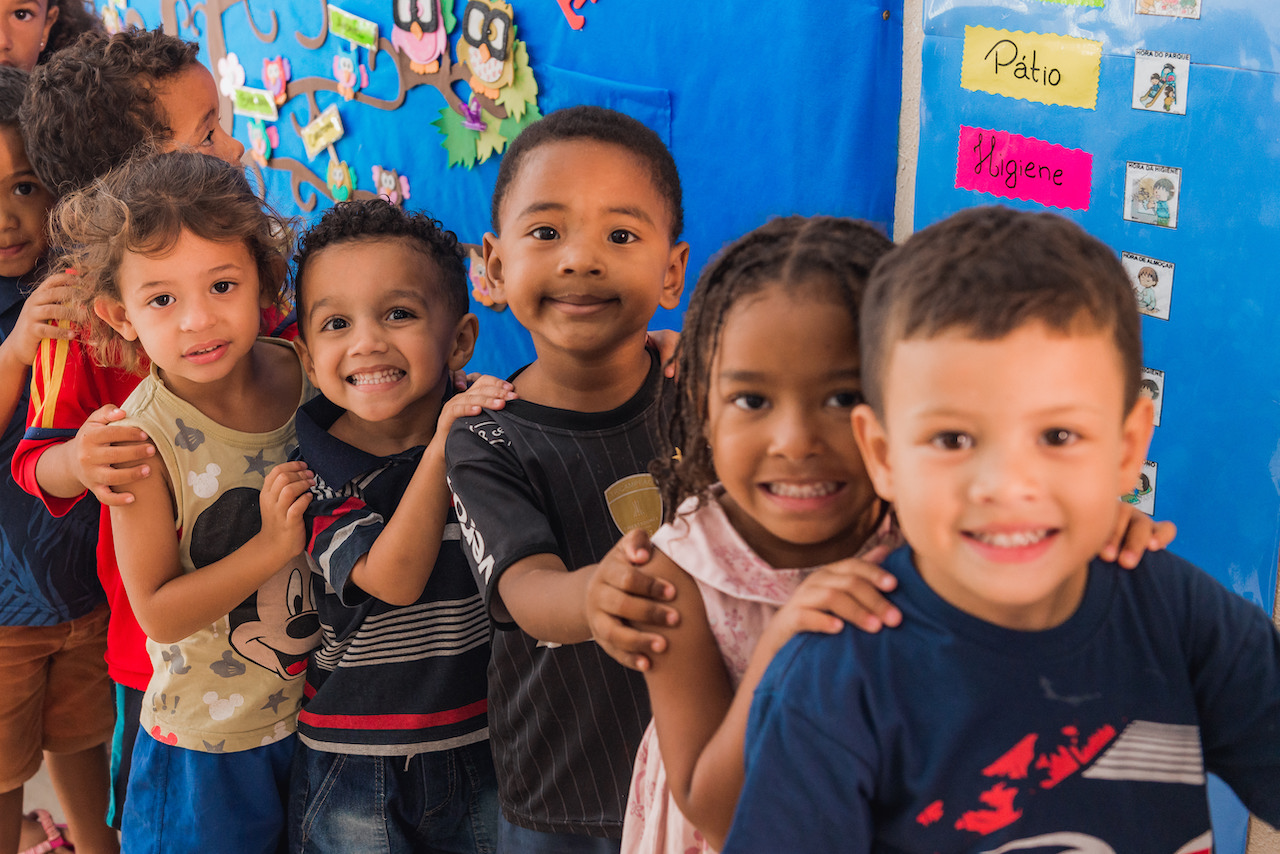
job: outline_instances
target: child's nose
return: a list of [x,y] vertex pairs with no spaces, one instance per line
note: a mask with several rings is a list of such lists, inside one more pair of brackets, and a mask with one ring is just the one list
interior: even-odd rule
[[239,165],[246,147],[237,139],[219,128],[215,132],[215,139],[218,143],[215,149],[220,158],[233,165]]
[[979,451],[975,459],[976,471],[971,483],[971,494],[974,500],[981,502],[1004,502],[1025,500],[1035,495],[1038,490],[1039,480],[1035,453],[1031,448],[989,446]]
[[817,423],[802,412],[792,411],[787,408],[780,408],[775,417],[772,433],[772,452],[787,459],[804,459],[818,453],[824,442],[823,434]]
[[187,331],[198,331],[209,328],[215,321],[216,317],[207,301],[203,299],[191,299],[185,301],[185,309],[182,313],[182,328]]
[[385,352],[387,348],[385,339],[374,325],[367,324],[357,324],[350,339],[350,346],[352,354],[363,354]]
[[585,239],[565,239],[559,261],[559,272],[563,275],[587,275],[598,276],[603,274],[604,270],[603,262],[592,241]]

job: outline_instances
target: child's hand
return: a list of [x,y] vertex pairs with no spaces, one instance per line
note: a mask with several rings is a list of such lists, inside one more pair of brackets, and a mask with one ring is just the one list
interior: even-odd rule
[[313,497],[310,489],[314,482],[314,477],[303,461],[292,461],[275,466],[266,476],[259,500],[262,526],[259,536],[263,537],[263,543],[272,548],[279,548],[283,556],[280,561],[281,565],[291,557],[305,550],[306,542],[304,514]]
[[1170,521],[1156,522],[1132,505],[1121,501],[1121,511],[1117,516],[1116,526],[1110,538],[1099,554],[1101,560],[1115,562],[1125,569],[1135,569],[1145,552],[1162,550],[1176,537],[1176,525]]
[[657,350],[660,362],[663,366],[664,375],[669,378],[676,378],[676,364],[674,358],[681,333],[674,330],[649,330],[647,334],[646,343]]
[[883,595],[897,587],[894,576],[874,564],[858,558],[848,558],[817,569],[806,578],[787,602],[771,619],[759,643],[769,660],[795,634],[802,632],[839,633],[847,622],[867,632],[878,632],[883,626],[895,627],[901,623],[902,613]]
[[515,388],[511,383],[486,375],[468,375],[466,387],[444,403],[438,421],[435,435],[442,443],[456,418],[479,414],[483,408],[498,409],[504,408],[506,401],[517,398]]
[[122,426],[114,423],[126,417],[126,412],[113,404],[108,404],[92,413],[70,441],[74,446],[72,456],[75,478],[105,506],[122,506],[132,503],[134,499],[132,493],[116,489],[150,476],[151,467],[145,462],[156,453],[147,434],[139,428]]
[[[5,341],[5,347],[13,347],[14,356],[27,366],[32,366],[41,339],[71,339],[76,336],[70,322],[81,319],[81,313],[72,302],[76,292],[70,283],[75,279],[62,273],[47,278],[27,297],[13,330]],[[62,322],[62,326],[54,326],[54,321]]]
[[646,574],[641,568],[652,557],[652,548],[646,531],[639,529],[627,533],[597,565],[587,589],[585,610],[592,636],[605,652],[621,664],[634,670],[646,671],[652,666],[647,654],[659,654],[666,649],[666,639],[660,635],[636,630],[635,625],[674,626],[679,623],[679,613],[672,607],[659,603],[674,600],[675,588],[666,581]]

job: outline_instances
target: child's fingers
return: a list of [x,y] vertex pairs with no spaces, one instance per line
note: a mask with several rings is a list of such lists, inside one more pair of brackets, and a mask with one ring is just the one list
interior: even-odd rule
[[862,558],[847,558],[828,565],[814,575],[826,575],[831,574],[841,577],[861,578],[880,591],[890,592],[897,588],[897,580],[893,575],[874,563]]
[[827,612],[868,632],[875,632],[886,626],[894,627],[901,623],[902,614],[869,579],[860,576],[832,574],[820,577],[815,574],[816,581],[808,586],[798,603],[814,609]]
[[133,503],[134,497],[132,493],[125,491],[118,491],[102,484],[93,484],[88,487],[90,491],[99,502],[105,506],[125,506]]
[[1177,532],[1176,525],[1171,521],[1155,521],[1155,531],[1147,546],[1147,551],[1156,551],[1161,550],[1168,546],[1175,539]]
[[76,337],[75,330],[67,326],[57,326],[47,323],[37,323],[34,328],[34,332],[39,338],[55,340],[69,340]]
[[676,626],[679,622],[679,613],[673,608],[660,602],[652,594],[652,586],[644,586],[640,592],[631,593],[607,584],[600,584],[593,595],[593,605],[605,614],[615,619],[634,625],[665,626]]
[[600,628],[598,634],[593,632],[593,636],[604,651],[625,667],[642,672],[650,669],[651,665],[650,655],[663,653],[666,648],[666,640],[659,635],[639,631],[623,624],[611,621],[607,627]]

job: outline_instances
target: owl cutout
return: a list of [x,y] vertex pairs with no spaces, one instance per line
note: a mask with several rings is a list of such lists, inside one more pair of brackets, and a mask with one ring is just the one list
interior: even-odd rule
[[354,172],[346,162],[338,159],[336,155],[331,155],[327,171],[327,184],[335,201],[344,201],[349,199],[355,187],[356,179]]
[[399,175],[395,169],[388,170],[376,165],[371,168],[374,185],[374,192],[385,199],[393,205],[400,205],[402,201],[410,197],[409,182],[406,176]]
[[260,168],[266,168],[275,148],[279,146],[279,135],[275,125],[267,125],[261,118],[255,118],[248,122],[249,147],[250,155]]
[[514,77],[513,22],[513,7],[499,0],[469,0],[463,14],[462,37],[458,44],[459,61],[465,63],[471,72],[469,84],[474,91],[493,99],[497,97],[501,89],[511,83]]
[[468,251],[469,267],[468,277],[472,286],[472,296],[477,302],[498,312],[502,311],[508,306],[504,288],[498,284],[490,282],[485,274],[485,266],[482,255],[475,248]]
[[358,90],[368,86],[368,74],[365,66],[362,62],[357,66],[354,54],[344,52],[334,56],[333,67],[333,75],[338,84],[338,89],[344,100],[352,100]]
[[287,99],[286,89],[291,76],[291,67],[288,59],[278,55],[275,59],[263,59],[263,74],[264,88],[271,93],[277,105],[283,105]]
[[393,46],[408,59],[411,71],[424,75],[437,73],[447,42],[447,34],[442,24],[440,0],[393,0],[393,15],[394,25],[391,39]]

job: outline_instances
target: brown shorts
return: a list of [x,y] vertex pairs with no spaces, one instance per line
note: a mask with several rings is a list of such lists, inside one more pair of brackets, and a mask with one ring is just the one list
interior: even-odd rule
[[15,790],[33,776],[40,766],[43,752],[76,753],[106,742],[112,734],[114,708],[104,659],[109,608],[104,604],[83,618],[52,626],[0,626],[0,793]]

